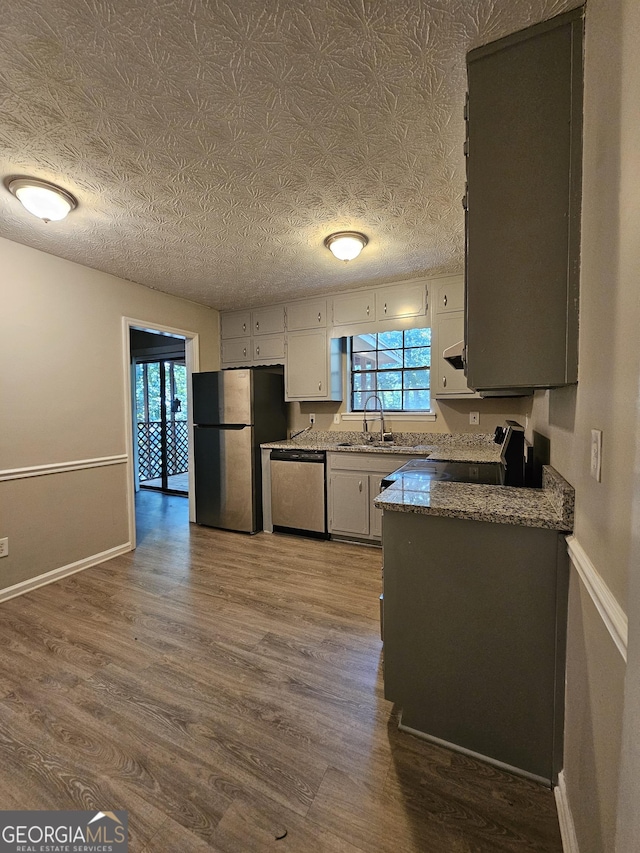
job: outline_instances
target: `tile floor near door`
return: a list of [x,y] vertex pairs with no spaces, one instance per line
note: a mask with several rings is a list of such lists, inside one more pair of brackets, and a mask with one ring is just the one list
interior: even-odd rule
[[376,548],[263,534],[252,537],[187,524],[187,499],[146,492],[139,495],[138,550],[0,605],[0,809],[127,809],[132,853],[295,851],[299,853],[497,853],[509,851],[561,852],[561,844],[552,791],[398,732],[393,708],[383,697],[378,616],[381,552]]

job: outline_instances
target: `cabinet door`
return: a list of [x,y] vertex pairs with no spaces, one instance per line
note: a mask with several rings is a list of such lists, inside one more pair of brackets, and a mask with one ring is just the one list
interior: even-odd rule
[[326,332],[322,330],[288,333],[287,338],[286,365],[286,391],[287,399],[309,400],[326,398],[328,394],[328,354]]
[[221,335],[222,339],[237,338],[250,335],[251,319],[250,311],[240,311],[238,312],[230,312],[221,314]]
[[275,334],[284,332],[284,306],[281,305],[270,308],[256,309],[251,312],[252,333],[255,335]]
[[384,475],[378,474],[369,474],[369,481],[370,509],[370,537],[381,538],[382,534],[382,510],[375,506],[373,502],[375,498],[382,492],[381,483]]
[[436,349],[432,357],[432,376],[435,380],[433,386],[437,397],[457,395],[471,395],[475,392],[468,388],[464,370],[455,368],[442,357],[442,351],[464,339],[464,315],[462,311],[443,314],[437,316],[435,337]]
[[359,292],[341,295],[333,297],[333,325],[349,325],[358,323],[371,322],[375,319],[375,297],[373,291],[359,291]]
[[327,303],[326,299],[292,303],[287,306],[287,329],[291,331],[326,327],[326,311]]
[[424,315],[426,311],[426,286],[423,282],[416,285],[400,286],[385,288],[376,291],[376,316],[377,320],[401,318]]
[[251,343],[250,338],[236,338],[238,339],[227,340],[222,342],[222,362],[223,366],[229,364],[236,366],[245,366],[251,364]]
[[459,311],[464,309],[464,282],[462,278],[440,283],[436,286],[435,301],[433,304],[437,314],[455,311]]
[[261,336],[253,339],[253,361],[258,364],[267,362],[272,363],[276,361],[284,362],[285,350],[285,343],[284,334],[279,335]]
[[555,386],[577,382],[577,347],[582,117],[582,45],[583,9],[576,10],[468,53],[468,107],[466,307],[467,374],[470,386],[484,391]]
[[368,536],[369,532],[369,474],[357,472],[353,473],[346,472],[332,473],[330,480],[330,492],[331,532]]

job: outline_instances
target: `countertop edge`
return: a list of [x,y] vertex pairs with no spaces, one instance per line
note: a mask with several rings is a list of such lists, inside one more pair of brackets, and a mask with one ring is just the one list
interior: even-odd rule
[[455,518],[466,520],[550,529],[569,534],[573,529],[574,498],[575,494],[573,487],[551,466],[543,466],[543,488],[539,489],[457,483],[439,482],[428,492],[404,489],[401,483],[393,484],[374,500],[375,505],[384,510]]

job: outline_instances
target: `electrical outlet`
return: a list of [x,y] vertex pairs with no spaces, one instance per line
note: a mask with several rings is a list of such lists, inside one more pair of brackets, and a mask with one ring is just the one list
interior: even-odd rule
[[340,424],[341,422],[341,417],[340,413],[335,413],[333,417],[333,423],[336,424]]
[[599,482],[601,481],[601,467],[602,445],[602,431],[593,429],[591,431],[591,476]]
[[469,415],[469,424],[472,425],[478,425],[479,423],[479,412],[470,412]]
[[311,413],[310,415],[309,413],[309,421],[310,425],[314,425],[316,420],[316,416],[315,413]]
[[0,558],[8,556],[9,552],[8,537],[3,537],[5,538],[0,538]]

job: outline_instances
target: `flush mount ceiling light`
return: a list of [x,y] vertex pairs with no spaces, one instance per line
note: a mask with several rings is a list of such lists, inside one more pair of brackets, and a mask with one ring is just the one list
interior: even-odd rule
[[15,178],[8,181],[7,186],[10,192],[18,198],[27,211],[47,222],[61,220],[65,218],[69,212],[77,206],[77,200],[65,190],[53,184],[42,180],[29,178]]
[[352,231],[346,231],[333,233],[325,239],[324,244],[333,254],[337,258],[344,261],[348,261],[357,257],[368,242],[368,238],[363,233]]

